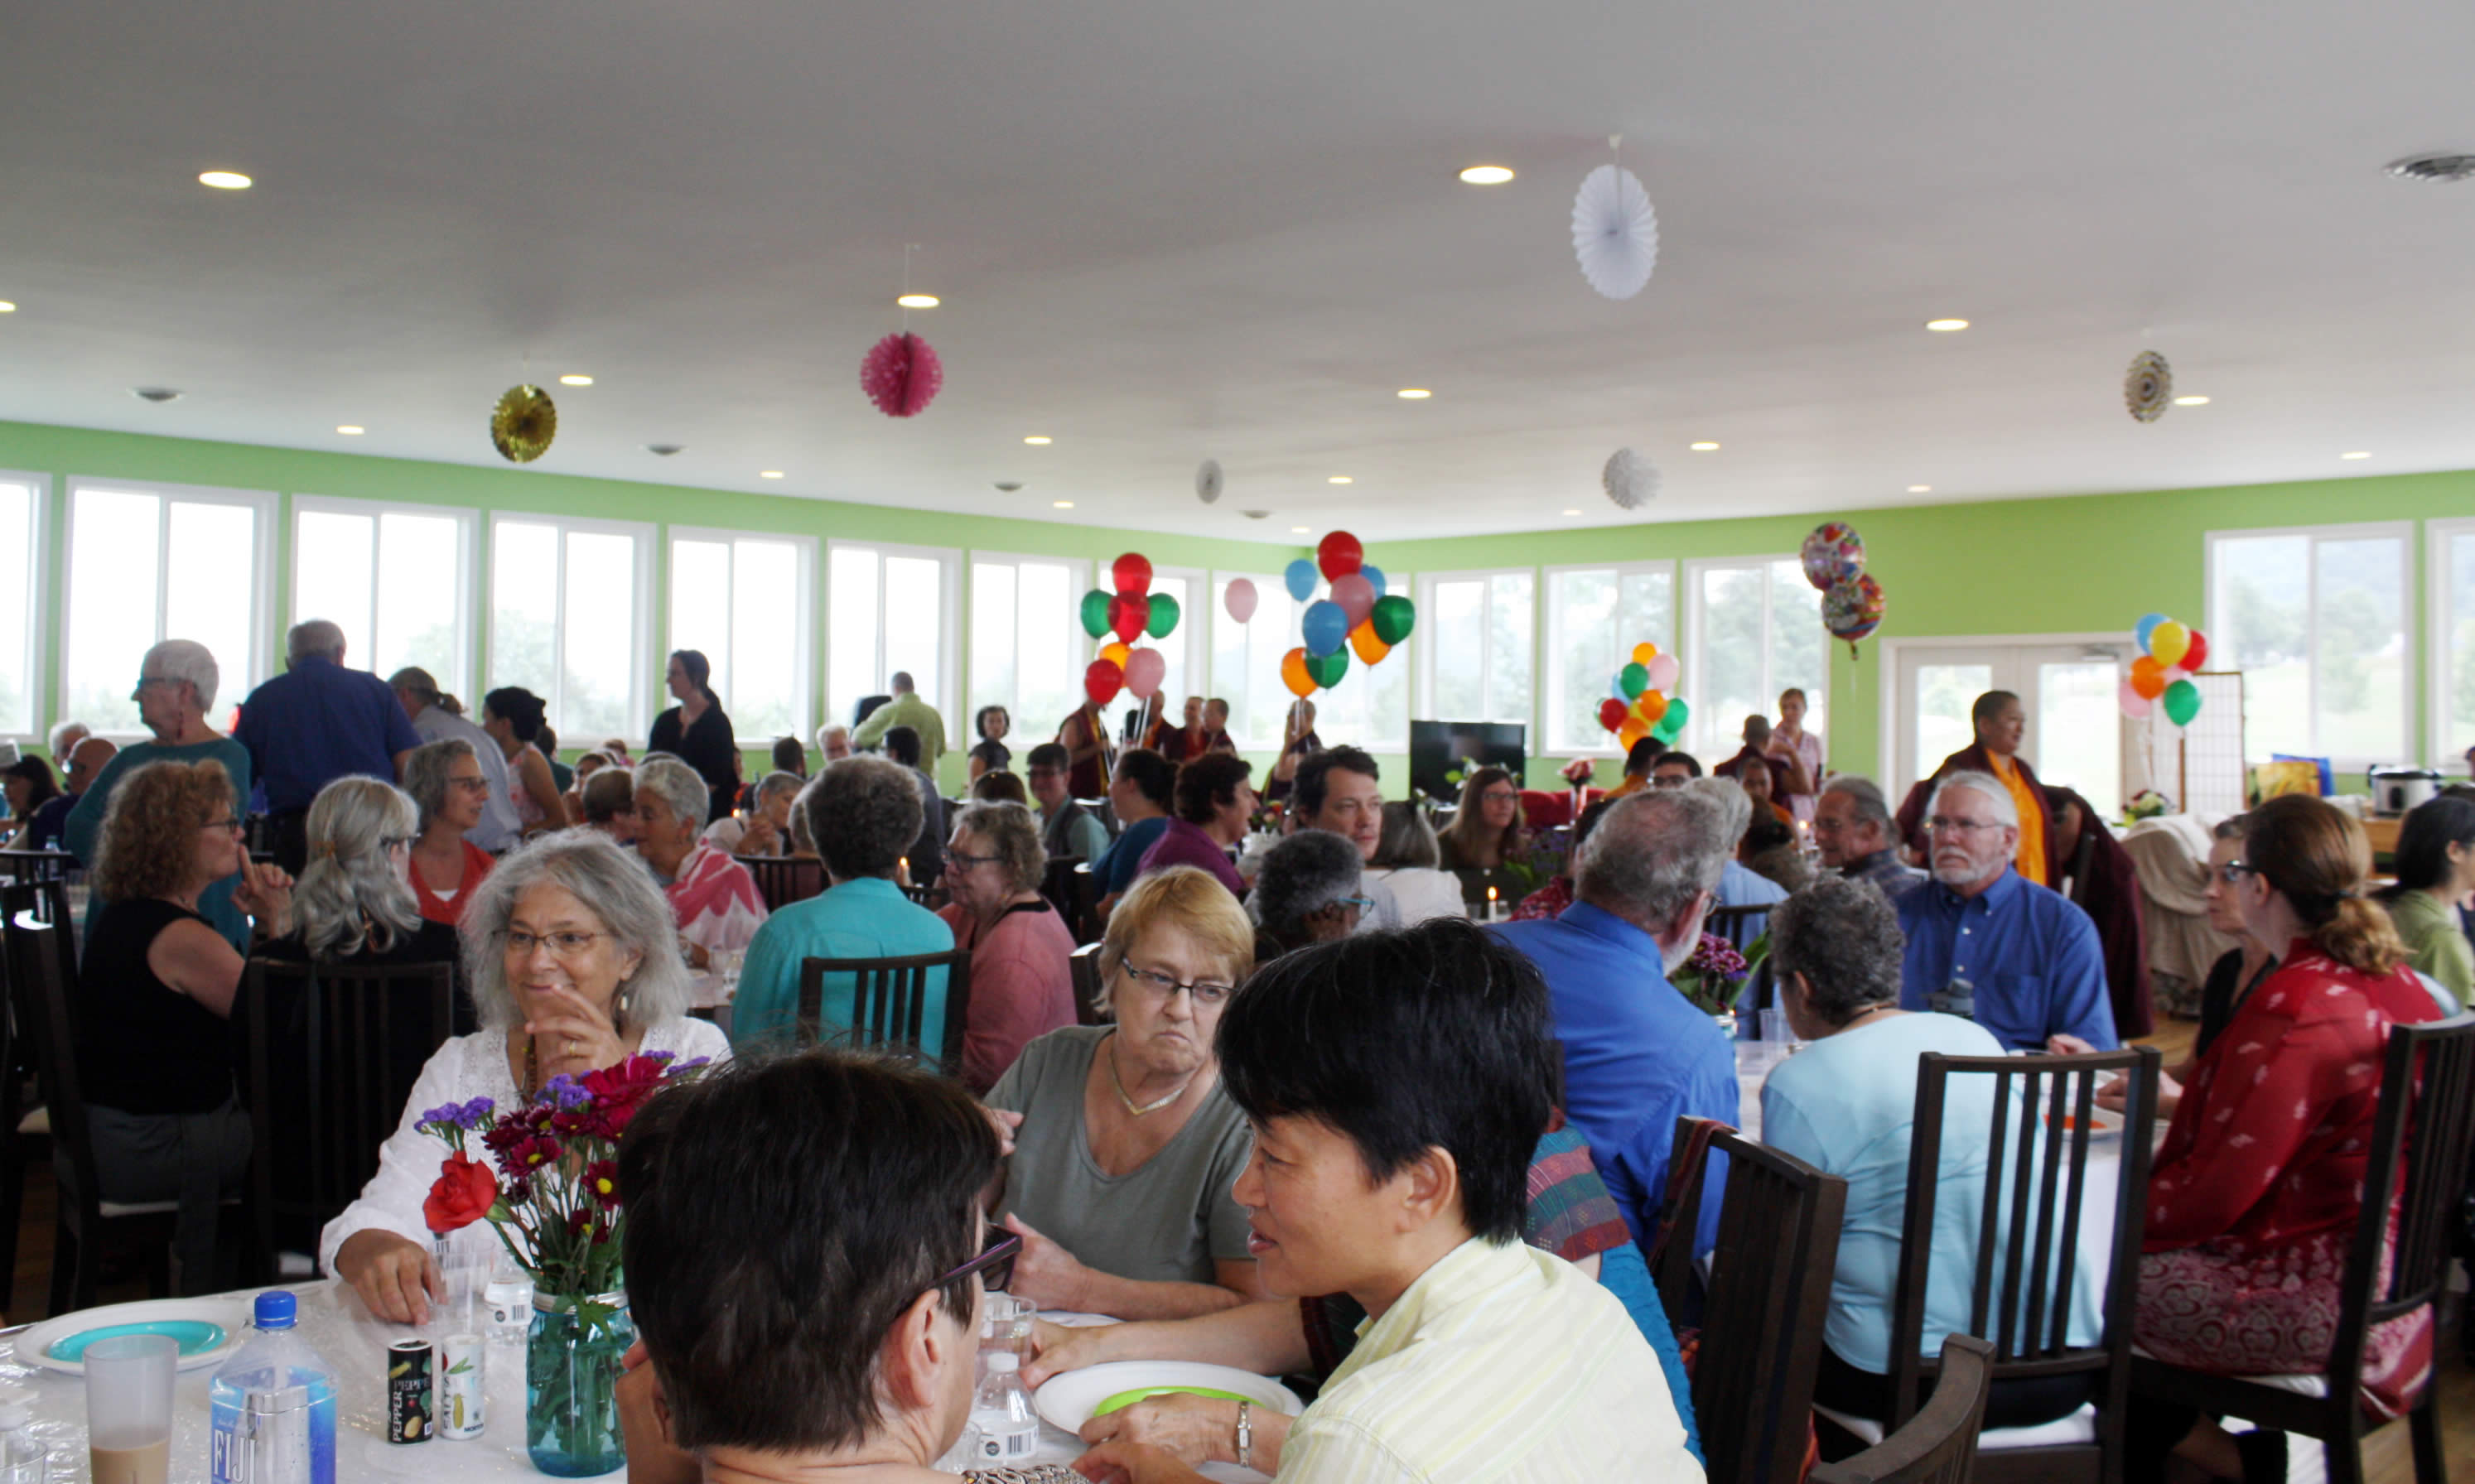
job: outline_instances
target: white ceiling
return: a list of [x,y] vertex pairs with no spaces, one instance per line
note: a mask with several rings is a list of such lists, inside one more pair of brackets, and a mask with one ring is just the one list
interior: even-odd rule
[[[420,5],[97,1],[15,8],[0,48],[0,418],[490,465],[485,413],[504,385],[576,370],[549,471],[1287,541],[1292,523],[1388,538],[1656,520],[1908,502],[2165,487],[2475,466],[2475,189],[2389,180],[2384,161],[2475,141],[2464,73],[2475,19],[2464,0],[1963,6],[1944,0],[1700,4],[1101,0],[1048,4],[424,0]],[[1643,296],[1613,304],[1587,289],[1570,256],[1569,198],[1617,130],[1659,209],[1663,256]],[[911,319],[944,356],[946,388],[917,420],[882,418],[855,385],[863,351],[893,328],[905,243],[919,243],[912,279],[946,304]],[[2152,345],[2211,405],[2135,425],[2119,400],[2124,364]],[[1630,517],[1598,493],[1601,463],[1627,444],[1666,471],[1662,498]],[[1219,506],[1193,503],[1191,471],[1208,454],[1229,472]],[[1517,168],[1513,184],[1473,189],[1454,173],[1482,159]],[[245,194],[194,183],[217,166],[257,178]],[[184,388],[166,407],[134,401],[138,384]],[[1940,314],[1975,322],[1963,335],[1923,331]]]

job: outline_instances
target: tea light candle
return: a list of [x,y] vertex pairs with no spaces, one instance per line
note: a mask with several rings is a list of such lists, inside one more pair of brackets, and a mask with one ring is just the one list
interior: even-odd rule
[[1499,919],[1499,912],[1498,889],[1491,884],[1487,888],[1486,920],[1491,922]]

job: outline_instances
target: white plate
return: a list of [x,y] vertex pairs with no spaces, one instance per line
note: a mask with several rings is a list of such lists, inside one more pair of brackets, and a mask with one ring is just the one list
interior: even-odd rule
[[1055,1375],[1039,1389],[1033,1399],[1041,1419],[1070,1434],[1076,1433],[1101,1402],[1123,1392],[1161,1386],[1183,1386],[1227,1392],[1252,1399],[1256,1404],[1293,1417],[1304,1409],[1302,1400],[1277,1381],[1233,1368],[1191,1362],[1135,1361],[1105,1363]]
[[221,1327],[224,1338],[212,1347],[183,1355],[176,1369],[185,1372],[221,1364],[247,1339],[252,1311],[250,1304],[230,1299],[210,1298],[141,1302],[82,1310],[43,1322],[13,1338],[14,1356],[18,1363],[74,1375],[84,1375],[83,1362],[50,1356],[48,1350],[61,1340],[93,1330],[163,1322],[205,1322]]

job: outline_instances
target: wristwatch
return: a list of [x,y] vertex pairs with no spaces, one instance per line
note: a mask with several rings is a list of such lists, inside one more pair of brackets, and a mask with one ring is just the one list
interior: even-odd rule
[[1252,1468],[1251,1452],[1252,1437],[1250,1415],[1251,1399],[1240,1399],[1236,1428],[1236,1463],[1242,1468]]

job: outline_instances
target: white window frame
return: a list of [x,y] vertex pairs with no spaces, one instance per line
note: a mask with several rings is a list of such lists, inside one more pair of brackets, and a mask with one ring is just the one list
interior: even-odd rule
[[559,531],[557,569],[552,575],[557,616],[553,625],[551,694],[545,696],[548,718],[563,739],[574,734],[562,710],[567,639],[565,618],[565,536],[571,532],[623,535],[636,539],[633,575],[634,614],[627,704],[631,726],[627,736],[649,735],[651,715],[656,554],[659,550],[659,528],[655,523],[506,510],[489,511],[489,564],[477,594],[478,607],[483,616],[480,659],[484,692],[501,684],[493,670],[497,535],[501,523],[546,524]]
[[2455,628],[2448,547],[2454,537],[2475,537],[2475,518],[2427,520],[2423,524],[2427,638],[2426,654],[2427,765],[2447,771],[2463,766],[2465,747],[2456,745],[2452,731],[2452,636]]
[[[732,551],[732,587],[738,582],[735,543],[744,540],[788,545],[795,548],[797,566],[797,588],[793,615],[795,665],[793,694],[793,735],[809,746],[818,726],[819,700],[816,689],[819,669],[816,637],[822,625],[819,622],[819,554],[817,537],[778,532],[672,524],[663,526],[663,625],[669,641],[662,651],[665,656],[680,647],[670,604],[668,583],[677,542],[685,540],[728,546]],[[734,647],[729,673],[738,676],[735,631],[729,638]],[[726,621],[735,628],[735,617]],[[735,603],[726,610],[735,614]]]
[[[956,731],[951,722],[962,716],[963,656],[967,651],[963,627],[966,566],[964,549],[860,540],[829,539],[821,572],[820,613],[832,614],[832,556],[845,548],[874,553],[879,563],[876,642],[872,672],[879,684],[884,680],[887,592],[882,579],[884,559],[888,556],[933,560],[940,565],[939,693],[929,699],[948,723],[949,744],[960,737],[968,747],[967,718],[964,731]],[[824,646],[822,704],[830,708],[834,693],[830,642]],[[838,714],[828,720],[847,724]]]
[[[2223,542],[2297,536],[2310,539],[2313,548],[2307,560],[2305,603],[2309,660],[2307,665],[2306,718],[2314,733],[2305,750],[2316,753],[2319,666],[2317,647],[2318,582],[2317,545],[2322,542],[2394,538],[2399,544],[2397,581],[2401,610],[2400,735],[2404,747],[2415,747],[2416,675],[2424,674],[2416,653],[2419,624],[2414,596],[2416,524],[2414,521],[2383,522],[2213,529],[2204,533],[2205,575],[2201,627],[2211,636],[2212,655],[2216,655],[2217,598],[2219,588],[2219,550]],[[2317,754],[2327,756],[2334,770],[2344,771],[2392,760],[2385,757]],[[2246,716],[2244,747],[2246,764],[2267,760],[2250,757]],[[2426,603],[2426,613],[2442,604],[2437,599]]]
[[[1413,641],[1426,635],[1425,626],[1435,611],[1434,591],[1442,582],[1483,580],[1489,584],[1485,614],[1491,620],[1493,579],[1526,574],[1532,585],[1532,637],[1529,647],[1532,678],[1530,714],[1522,717],[1443,718],[1436,715],[1434,673],[1436,645],[1422,643],[1418,648],[1411,707],[1412,719],[1467,720],[1524,723],[1528,757],[1546,756],[1539,745],[1545,737],[1538,710],[1544,693],[1539,675],[1541,621],[1539,611],[1544,599],[1544,579],[1538,567],[1501,567],[1481,569],[1422,572],[1415,574],[1418,625],[1410,636]],[[1483,644],[1479,657],[1482,695],[1492,694],[1491,647]]]
[[1666,574],[1669,582],[1672,630],[1661,652],[1679,644],[1685,624],[1677,561],[1668,559],[1562,564],[1540,569],[1538,596],[1545,612],[1544,641],[1532,665],[1546,670],[1546,684],[1535,691],[1541,718],[1538,740],[1543,745],[1532,749],[1532,756],[1622,758],[1625,750],[1617,744],[1616,734],[1603,732],[1591,746],[1570,748],[1554,745],[1553,718],[1561,714],[1563,669],[1553,658],[1564,652],[1564,615],[1561,605],[1555,601],[1555,584],[1560,575],[1577,572],[1611,572],[1617,577],[1621,607],[1621,583],[1624,576]]
[[[377,532],[381,528],[380,518],[389,513],[453,520],[457,526],[457,555],[455,619],[455,648],[462,673],[437,677],[448,694],[468,694],[468,678],[475,673],[476,647],[477,576],[479,571],[479,512],[474,508],[297,494],[291,497],[290,546],[293,571],[287,574],[287,602],[297,597],[300,544],[300,516],[308,512],[369,518],[373,523],[373,551],[371,576],[373,612],[377,601]],[[348,644],[365,646],[375,667],[376,634],[347,635]],[[294,611],[293,622],[312,617]]]
[[[1785,689],[1770,671],[1776,628],[1775,591],[1768,577],[1773,563],[1798,563],[1796,552],[1686,559],[1679,575],[1682,587],[1677,611],[1684,647],[1681,690],[1694,711],[1684,735],[1679,739],[1680,748],[1710,761],[1724,751],[1731,754],[1736,744],[1711,729],[1725,724],[1703,701],[1697,678],[1704,673],[1703,594],[1704,573],[1716,571],[1754,571],[1764,574],[1761,658],[1764,683],[1755,690],[1766,696]],[[1803,689],[1822,691],[1824,714],[1829,718],[1829,645],[1837,641],[1825,640],[1821,676]]]
[[[168,638],[164,631],[169,582],[165,580],[172,556],[168,532],[169,508],[174,501],[247,507],[257,513],[253,567],[247,585],[249,595],[250,673],[252,688],[276,674],[272,597],[276,588],[276,533],[281,502],[276,492],[190,485],[153,480],[71,475],[62,519],[66,526],[59,607],[61,626],[60,644],[63,683],[70,672],[75,635],[68,622],[74,597],[75,547],[79,536],[75,516],[77,496],[84,491],[150,495],[159,499],[154,644]],[[235,705],[246,697],[228,685],[219,685],[218,707]],[[143,731],[104,732],[114,739],[143,737]]]
[[[981,564],[1016,568],[1018,594],[1019,569],[1026,564],[1066,568],[1068,578],[1069,607],[1063,617],[1073,637],[1094,647],[1104,641],[1092,640],[1082,630],[1078,603],[1093,588],[1093,564],[1090,559],[974,549],[965,552],[965,600],[970,622],[977,618],[973,573]],[[1021,706],[1018,681],[1015,693],[1001,698],[982,692],[974,655],[967,634],[962,647],[970,670],[964,679],[968,703],[957,709],[940,711],[960,724],[949,724],[949,734],[967,751],[980,741],[973,721],[980,707],[993,704],[1005,707],[1010,718],[1010,736],[1021,734],[1027,718],[1034,734],[1048,722],[1046,718],[1026,718]],[[1073,668],[1076,674],[1090,661],[1078,653],[1082,664]],[[1020,636],[1017,635],[1017,664],[1019,676]]]
[[28,471],[0,470],[0,482],[22,483],[29,487],[31,510],[24,561],[26,570],[25,615],[28,652],[23,656],[24,675],[28,691],[28,731],[0,730],[0,738],[25,742],[41,741],[57,719],[46,677],[53,606],[46,601],[49,574],[50,535],[53,518],[51,475]]

